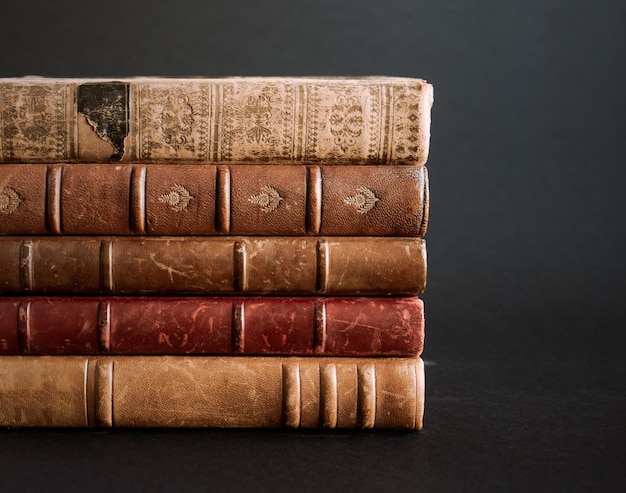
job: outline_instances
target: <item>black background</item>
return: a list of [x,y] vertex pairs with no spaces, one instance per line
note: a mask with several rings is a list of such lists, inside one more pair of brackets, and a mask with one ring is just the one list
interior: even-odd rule
[[626,367],[624,363],[626,271],[625,184],[626,3],[622,1],[544,0],[337,1],[249,0],[124,2],[106,1],[5,2],[0,9],[0,76],[249,75],[400,75],[427,78],[435,87],[430,158],[431,208],[427,302],[427,394],[425,424],[423,432],[297,432],[250,430],[7,430],[0,432],[0,490],[27,490],[112,491],[124,488],[147,491],[320,490],[393,491],[561,491],[622,491],[626,473]]

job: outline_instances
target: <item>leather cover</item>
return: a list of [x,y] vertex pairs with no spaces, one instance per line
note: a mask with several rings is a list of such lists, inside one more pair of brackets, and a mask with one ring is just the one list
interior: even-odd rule
[[111,237],[85,237],[63,236],[18,237],[0,236],[0,293],[67,294],[193,294],[372,295],[411,295],[423,292],[426,282],[426,242],[420,238],[362,237]]
[[424,370],[421,358],[309,358],[120,356],[116,357],[35,357],[16,356],[0,358],[0,426],[11,427],[199,427],[376,428],[421,429],[424,401]]
[[428,182],[426,167],[396,166],[286,166],[238,165],[226,166],[204,165],[108,165],[58,164],[0,165],[0,234],[145,235],[215,235],[219,234],[268,235],[423,236],[426,231],[428,211]]
[[373,298],[187,297],[1,297],[0,302],[0,354],[209,354],[369,356],[415,356],[422,352],[424,339],[424,317],[422,301],[416,297],[394,298]]
[[24,78],[18,79],[0,79],[0,162],[171,162],[184,161],[207,162],[246,162],[291,163],[314,162],[330,164],[423,164],[427,158],[430,133],[430,112],[433,101],[433,86],[420,79],[390,77],[332,78],[264,78],[191,79],[163,79],[155,78],[108,80]]

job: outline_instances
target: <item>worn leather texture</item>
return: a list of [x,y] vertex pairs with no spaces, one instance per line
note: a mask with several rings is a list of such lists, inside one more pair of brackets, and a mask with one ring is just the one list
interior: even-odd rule
[[347,358],[179,357],[81,357],[14,356],[0,358],[0,426],[20,427],[192,427],[384,428],[421,429],[424,398],[424,378],[423,361],[419,358]]
[[424,340],[424,314],[422,301],[416,297],[359,298],[273,297],[1,297],[0,302],[0,354],[198,354],[297,355],[362,356],[415,356],[422,352]]
[[124,79],[113,81],[102,80],[30,78],[0,79],[0,108],[4,109],[0,123],[0,162],[66,162],[74,160],[89,162],[175,162],[180,161],[297,163],[310,161],[329,164],[423,164],[427,159],[430,134],[430,112],[433,101],[433,86],[420,79],[389,77],[333,78],[262,78],[203,79]]
[[143,235],[214,235],[218,234],[271,235],[419,236],[425,235],[428,215],[428,185],[426,168],[410,166],[336,166],[186,165],[172,166],[155,164],[137,165],[57,164],[0,165],[0,234]]
[[42,236],[22,237],[4,236],[0,238],[0,293],[65,294],[266,294],[399,295],[413,295],[423,292],[426,282],[426,244],[422,238],[358,237],[154,237]]

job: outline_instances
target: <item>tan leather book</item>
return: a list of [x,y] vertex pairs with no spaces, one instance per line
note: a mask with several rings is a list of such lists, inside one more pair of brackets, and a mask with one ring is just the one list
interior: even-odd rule
[[0,293],[63,294],[162,294],[341,295],[413,295],[423,292],[426,282],[426,243],[420,238],[366,237],[249,237],[163,237],[40,236],[22,237],[0,236]]
[[216,79],[190,78],[186,79],[140,78],[111,80],[103,79],[53,79],[31,77],[0,79],[0,162],[120,162],[170,162],[185,161],[208,162],[238,162],[356,164],[422,164],[427,160],[430,131],[430,112],[433,101],[433,87],[423,80],[395,77],[317,78],[294,78],[248,77]]
[[85,357],[7,356],[0,359],[0,426],[11,427],[201,427],[376,428],[421,429],[424,399],[424,372],[422,359],[415,358],[186,357],[150,356],[108,357]]
[[127,165],[85,164],[10,164],[0,166],[0,234],[23,235],[59,234],[84,235],[211,235],[221,234],[258,235],[419,236],[425,235],[428,217],[428,180],[426,167],[402,166],[345,166],[181,165],[141,164]]

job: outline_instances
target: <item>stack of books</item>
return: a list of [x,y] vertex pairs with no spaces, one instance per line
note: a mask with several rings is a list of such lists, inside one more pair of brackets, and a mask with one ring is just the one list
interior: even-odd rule
[[420,79],[375,77],[371,78],[273,78],[84,80],[29,78],[0,80],[0,311],[0,426],[127,427],[166,427],[421,428],[424,402],[424,368],[420,357],[424,339],[423,291],[426,281],[425,235],[428,215],[428,181],[425,166],[429,145],[432,86]]

